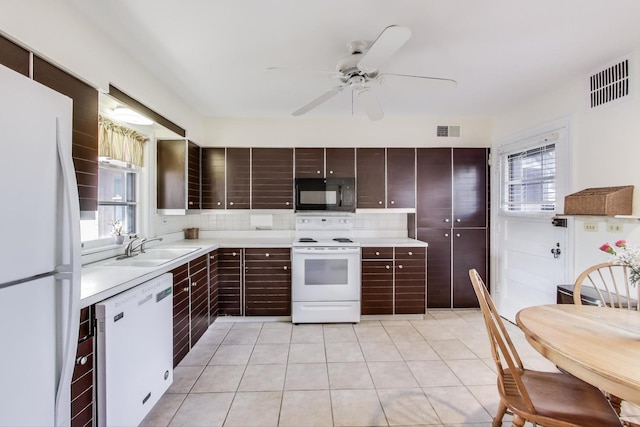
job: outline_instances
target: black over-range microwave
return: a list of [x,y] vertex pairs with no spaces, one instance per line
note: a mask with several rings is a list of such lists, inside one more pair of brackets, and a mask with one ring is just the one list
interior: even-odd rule
[[295,178],[295,211],[338,211],[355,212],[356,197],[355,196],[355,178]]

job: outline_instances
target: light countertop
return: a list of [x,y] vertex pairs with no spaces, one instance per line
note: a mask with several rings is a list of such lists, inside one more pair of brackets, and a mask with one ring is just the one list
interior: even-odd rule
[[[292,241],[291,237],[281,238],[274,237],[260,238],[242,236],[240,237],[227,237],[205,238],[190,240],[184,239],[161,245],[154,246],[158,248],[167,247],[175,248],[184,247],[198,247],[199,249],[160,265],[151,267],[117,266],[105,266],[104,260],[84,265],[81,274],[81,307],[87,307],[145,282],[218,248],[233,248],[292,247]],[[368,237],[358,239],[362,246],[377,246],[428,247],[427,243],[413,239],[401,238]]]

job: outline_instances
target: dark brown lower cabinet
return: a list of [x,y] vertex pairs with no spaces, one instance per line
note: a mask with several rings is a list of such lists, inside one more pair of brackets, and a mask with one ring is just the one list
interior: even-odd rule
[[190,291],[190,348],[193,347],[206,331],[209,325],[209,281],[208,272],[207,255],[203,255],[193,260],[189,261]]
[[71,427],[78,427],[90,426],[94,424],[94,406],[95,394],[94,365],[95,361],[94,352],[94,343],[92,314],[92,310],[89,306],[81,310],[80,319],[79,340],[76,355],[76,363],[72,377],[71,390]]
[[218,300],[219,296],[218,275],[218,265],[219,251],[216,249],[208,254],[209,260],[209,324],[212,324],[218,316]]
[[394,285],[394,314],[424,314],[426,310],[425,304],[426,284],[426,248],[422,247],[396,247],[394,251],[395,276]]
[[244,254],[244,294],[245,306],[244,315],[249,316],[291,316],[291,260],[289,248],[246,248]]
[[186,355],[190,349],[189,296],[190,293],[189,284],[188,263],[176,268],[171,271],[173,275],[173,362],[174,368]]
[[422,247],[363,247],[362,252],[362,260],[361,273],[362,277],[361,304],[361,314],[366,315],[395,314],[425,314],[426,270],[425,260],[426,248]]
[[427,308],[467,308],[478,307],[478,302],[472,287],[468,274],[469,269],[476,268],[483,279],[487,281],[487,252],[488,248],[487,235],[487,229],[456,229],[418,228],[418,239],[427,242],[429,246],[427,257]]
[[241,275],[242,249],[238,248],[220,248],[218,252],[218,316],[239,316],[243,315],[241,301]]

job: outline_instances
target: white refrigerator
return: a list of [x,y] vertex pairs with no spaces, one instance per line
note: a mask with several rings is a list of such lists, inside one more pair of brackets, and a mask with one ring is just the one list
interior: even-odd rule
[[70,387],[78,336],[80,285],[80,266],[79,207],[75,175],[71,155],[72,100],[22,75],[0,65],[0,355],[0,426],[61,426],[70,424]]

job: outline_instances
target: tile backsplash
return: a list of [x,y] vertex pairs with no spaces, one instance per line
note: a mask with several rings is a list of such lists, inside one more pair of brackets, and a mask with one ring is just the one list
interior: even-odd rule
[[[161,235],[180,231],[187,228],[197,227],[202,230],[217,231],[250,231],[255,229],[252,225],[252,214],[254,217],[254,223],[264,223],[264,216],[271,216],[271,230],[283,230],[290,231],[295,229],[295,213],[260,213],[260,221],[255,221],[255,213],[234,211],[233,213],[207,213],[178,216],[155,216],[154,235]],[[356,231],[374,231],[406,233],[407,228],[407,213],[356,213],[354,227]]]

